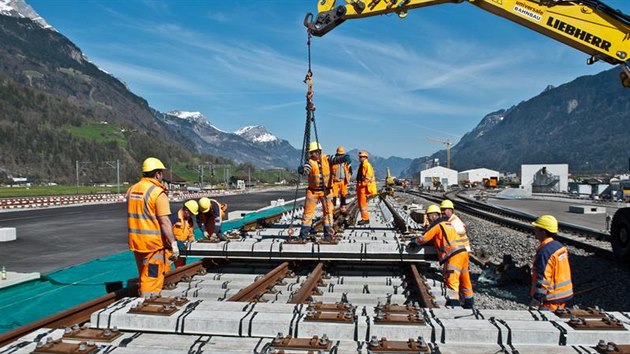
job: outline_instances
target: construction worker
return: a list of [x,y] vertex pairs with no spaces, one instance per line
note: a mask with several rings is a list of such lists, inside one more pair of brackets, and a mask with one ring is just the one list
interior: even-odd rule
[[430,224],[425,233],[410,242],[409,247],[414,248],[427,243],[433,240],[435,248],[437,252],[439,261],[443,266],[443,272],[444,284],[446,288],[446,306],[460,306],[460,293],[463,298],[463,303],[461,304],[463,308],[472,308],[474,305],[474,295],[469,270],[469,254],[465,246],[469,241],[457,233],[456,229],[447,221],[441,218],[441,211],[438,205],[433,204],[428,206],[425,213]]
[[[345,213],[346,209],[346,200],[348,193],[348,186],[353,172],[352,169],[351,163],[345,161],[344,163],[332,165],[331,169],[333,182],[332,185],[332,203],[335,208],[338,196],[340,200],[340,210]],[[341,156],[345,155],[345,150],[343,146],[339,146],[336,151],[336,156]]]
[[[466,225],[462,221],[458,216],[454,214],[454,206],[453,202],[447,199],[441,202],[440,207],[445,220],[449,222],[455,229],[460,236],[461,237],[470,240],[467,235]],[[470,252],[471,250],[470,243],[466,244],[467,251]]]
[[558,231],[558,223],[554,216],[548,215],[543,215],[531,224],[535,226],[534,233],[535,237],[540,243],[538,247],[534,258],[531,277],[532,281],[530,293],[532,297],[530,308],[535,309],[544,309],[553,310],[565,308],[565,303],[573,298],[573,291],[568,251],[562,244],[553,238]]
[[377,191],[376,182],[372,165],[369,163],[368,159],[369,155],[367,151],[362,150],[358,153],[360,164],[357,170],[356,183],[356,192],[361,216],[361,220],[357,222],[357,225],[362,225],[369,224],[368,202],[367,201],[369,196],[376,195]]
[[313,218],[318,201],[322,204],[324,231],[324,238],[331,241],[333,234],[332,226],[333,220],[333,207],[331,198],[332,180],[330,175],[331,171],[331,165],[346,163],[350,163],[350,157],[347,155],[330,157],[322,153],[322,146],[317,142],[311,142],[308,149],[309,159],[304,165],[298,168],[298,173],[309,177],[307,190],[299,238],[303,240],[307,238],[312,226]]
[[139,296],[145,298],[159,295],[162,289],[164,280],[164,274],[170,266],[169,260],[173,261],[178,258],[179,252],[173,232],[172,224],[169,217],[171,213],[166,189],[162,183],[163,172],[166,168],[160,160],[150,156],[142,163],[142,171],[143,175],[139,182],[130,187],[127,192],[128,226],[128,239],[129,249],[134,253],[139,275]]
[[200,214],[197,217],[197,223],[205,238],[214,239],[218,238],[219,240],[224,241],[228,239],[222,234],[222,222],[225,218],[227,209],[227,204],[220,203],[216,200],[205,197],[199,199]]
[[[177,212],[170,215],[170,219],[173,226],[173,233],[176,238],[180,255],[186,252],[190,242],[194,241],[193,215],[194,216],[198,215],[199,206],[196,200],[187,200]],[[175,269],[186,265],[186,257],[180,257],[174,261]]]

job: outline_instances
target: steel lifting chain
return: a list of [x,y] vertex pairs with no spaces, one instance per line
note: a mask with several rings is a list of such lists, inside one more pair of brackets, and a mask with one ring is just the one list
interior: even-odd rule
[[[306,118],[301,155],[300,166],[302,166],[309,160],[306,153],[311,135],[311,124],[315,135],[315,142],[319,144],[318,134],[315,119],[315,113],[316,108],[313,102],[314,93],[313,88],[313,75],[311,61],[311,41],[312,35],[310,29],[307,29],[307,48],[308,70],[304,80],[302,81],[307,84],[306,103]],[[296,188],[293,204],[291,220],[288,230],[289,239],[291,239],[293,235],[293,225],[294,221],[301,176],[298,176],[298,181]]]

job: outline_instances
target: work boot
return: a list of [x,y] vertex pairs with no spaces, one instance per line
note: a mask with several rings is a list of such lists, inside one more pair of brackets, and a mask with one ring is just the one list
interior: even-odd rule
[[357,222],[357,225],[364,225],[369,224],[369,220],[361,220]]
[[474,307],[474,298],[465,298],[462,307],[465,309],[473,309]]
[[334,233],[331,226],[327,225],[323,227],[325,228],[324,229],[323,238],[328,241],[331,241],[334,234]]
[[311,230],[311,226],[303,226],[300,228],[300,232],[299,236],[300,240],[305,240],[308,238],[310,230]]

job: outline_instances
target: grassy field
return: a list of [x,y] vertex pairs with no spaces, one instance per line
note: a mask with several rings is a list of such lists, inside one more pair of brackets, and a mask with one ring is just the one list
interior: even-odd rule
[[71,126],[66,127],[71,134],[76,137],[85,139],[89,141],[104,142],[115,141],[120,147],[127,147],[127,142],[120,130],[120,128],[113,125],[94,122],[90,122],[79,127]]
[[[116,187],[96,187],[80,186],[77,193],[77,186],[33,186],[31,187],[6,187],[0,188],[0,198],[21,197],[48,196],[87,194],[104,193],[116,193]],[[121,185],[120,188],[121,193],[125,193],[128,187]]]

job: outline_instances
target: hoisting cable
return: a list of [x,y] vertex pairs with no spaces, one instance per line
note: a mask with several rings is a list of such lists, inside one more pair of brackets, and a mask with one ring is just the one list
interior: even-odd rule
[[[308,70],[304,80],[302,81],[307,84],[306,103],[306,119],[301,153],[300,166],[302,166],[308,161],[307,150],[310,141],[311,131],[311,124],[315,135],[315,143],[319,144],[318,134],[314,114],[316,108],[312,100],[314,95],[313,86],[313,75],[311,61],[311,41],[312,35],[310,29],[307,29],[307,48]],[[300,184],[302,177],[299,174],[294,197],[290,224],[288,227],[288,239],[291,240],[293,235],[293,226],[295,219],[295,215]]]

